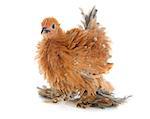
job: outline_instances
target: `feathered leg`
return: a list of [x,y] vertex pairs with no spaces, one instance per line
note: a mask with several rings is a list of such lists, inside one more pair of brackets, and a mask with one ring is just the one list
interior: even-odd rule
[[38,91],[39,95],[45,98],[54,103],[56,103],[61,100],[63,96],[62,92],[59,91],[51,88],[47,88],[46,86],[43,86],[43,88],[39,88],[38,86]]
[[87,97],[87,96],[81,98],[77,103],[77,107],[83,107],[81,108],[92,107],[104,108],[111,107],[115,107],[122,103],[123,103],[130,97],[132,96],[122,97],[124,98],[118,98],[114,97],[114,95],[108,92],[104,91],[100,89],[98,91],[97,89],[96,96],[92,96],[92,95]]

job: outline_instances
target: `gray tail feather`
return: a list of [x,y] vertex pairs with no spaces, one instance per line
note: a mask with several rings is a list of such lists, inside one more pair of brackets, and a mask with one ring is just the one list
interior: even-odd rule
[[95,22],[94,26],[96,26],[100,24],[96,22],[96,15],[98,10],[95,8],[95,5],[90,11],[88,14],[85,14],[83,10],[83,9],[80,8],[82,16],[83,16],[83,21],[81,21],[84,27],[84,29],[92,29],[93,26],[92,21],[95,20],[94,24]]

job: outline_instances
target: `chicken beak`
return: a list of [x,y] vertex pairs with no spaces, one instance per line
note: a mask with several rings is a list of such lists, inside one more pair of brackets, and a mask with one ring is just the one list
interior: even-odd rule
[[43,27],[41,31],[41,35],[43,32],[46,28],[47,27]]
[[43,27],[41,31],[41,35],[43,32],[47,33],[51,31],[49,30],[45,27]]

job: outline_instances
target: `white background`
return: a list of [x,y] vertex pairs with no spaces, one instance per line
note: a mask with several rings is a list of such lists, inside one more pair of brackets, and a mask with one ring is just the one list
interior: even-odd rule
[[[95,118],[108,119],[113,118],[117,119],[140,118],[146,119],[150,118],[148,112],[150,105],[150,65],[150,5],[149,0],[76,0],[6,0],[0,0],[0,119],[30,119],[67,118],[71,118],[75,119],[80,118]],[[43,78],[39,73],[37,64],[34,58],[36,54],[36,45],[41,39],[41,33],[40,35],[41,28],[40,24],[43,18],[50,16],[53,16],[57,18],[61,24],[61,27],[65,30],[75,27],[80,24],[81,16],[78,8],[81,7],[86,10],[90,9],[94,4],[98,10],[98,20],[102,25],[106,27],[106,31],[112,42],[112,53],[113,57],[112,60],[115,64],[111,72],[106,77],[114,86],[116,95],[121,96],[133,94],[133,96],[128,102],[114,109],[105,109],[105,110],[89,108],[90,109],[81,109],[69,104],[63,103],[58,104],[44,103],[42,99],[38,96],[36,87],[44,84]]]

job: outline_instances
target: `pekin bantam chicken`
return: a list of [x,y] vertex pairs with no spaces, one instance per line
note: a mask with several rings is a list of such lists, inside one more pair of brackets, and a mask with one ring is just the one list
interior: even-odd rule
[[47,87],[39,88],[39,94],[44,97],[52,101],[53,102],[57,102],[61,100],[76,102],[77,106],[85,108],[86,107],[100,107],[100,108],[116,106],[126,100],[126,98],[115,98],[112,93],[113,89],[112,85],[108,82],[103,79],[103,74],[107,73],[111,69],[113,64],[108,62],[108,60],[111,56],[110,51],[110,42],[104,32],[104,28],[100,26],[96,19],[97,8],[96,10],[94,6],[91,11],[86,15],[81,8],[81,13],[83,16],[83,28],[82,26],[69,30],[66,32],[60,28],[60,23],[53,17],[49,17],[44,19],[41,24],[42,28],[41,33],[43,35],[43,39],[38,45],[38,55],[37,57],[41,73],[43,74],[45,78],[48,82],[50,87],[48,89]]

